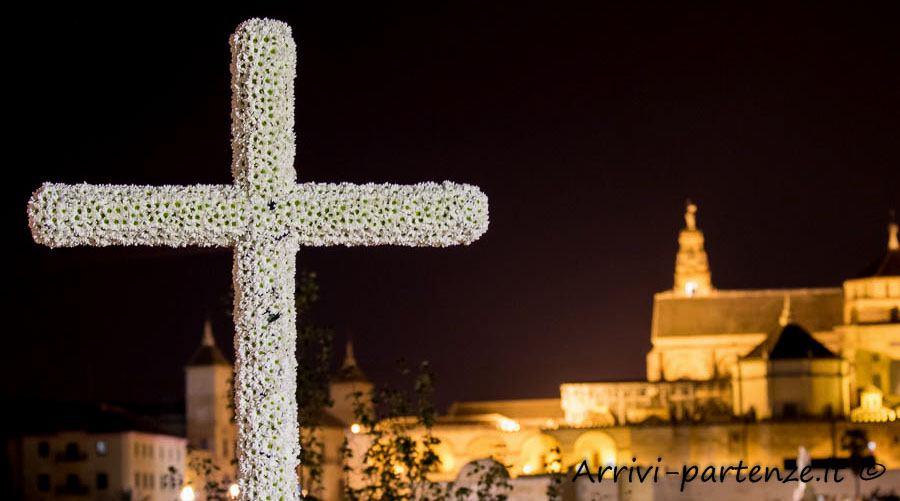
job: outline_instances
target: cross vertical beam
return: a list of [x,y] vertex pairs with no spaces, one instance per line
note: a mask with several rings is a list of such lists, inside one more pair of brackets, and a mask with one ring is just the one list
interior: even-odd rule
[[234,321],[236,330],[235,341],[235,407],[238,426],[237,455],[242,499],[264,500],[271,499],[295,499],[298,488],[296,469],[299,462],[298,408],[296,398],[296,317],[294,297],[297,244],[296,238],[288,237],[273,245],[260,246],[251,241],[240,242],[235,248],[234,280],[235,286]]
[[296,48],[288,25],[275,21],[254,19],[242,23],[231,37],[232,59],[232,170],[236,187],[248,195],[254,209],[249,216],[248,234],[235,247],[234,281],[235,287],[234,321],[235,325],[235,407],[238,426],[237,453],[242,499],[281,501],[299,498],[296,469],[300,452],[296,392],[296,351],[295,273],[298,238],[288,233],[273,235],[271,230],[278,232],[280,213],[284,211],[286,195],[293,190],[296,179],[294,166],[294,101],[293,82],[296,72]]

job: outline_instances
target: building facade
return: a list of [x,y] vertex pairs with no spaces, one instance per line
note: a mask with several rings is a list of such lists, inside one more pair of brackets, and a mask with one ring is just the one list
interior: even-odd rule
[[70,500],[119,501],[125,496],[148,501],[170,501],[177,498],[184,481],[186,455],[186,442],[183,438],[169,435],[134,431],[104,432],[61,431],[53,434],[24,436],[21,441],[23,490],[24,498],[29,501]]

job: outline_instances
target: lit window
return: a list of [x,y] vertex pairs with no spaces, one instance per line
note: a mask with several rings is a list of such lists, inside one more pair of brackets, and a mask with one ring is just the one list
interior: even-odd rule
[[106,442],[102,440],[98,440],[96,443],[96,451],[99,456],[106,456],[108,452],[108,447]]
[[698,284],[695,282],[687,282],[685,286],[686,294],[687,296],[691,297],[695,295],[698,289]]

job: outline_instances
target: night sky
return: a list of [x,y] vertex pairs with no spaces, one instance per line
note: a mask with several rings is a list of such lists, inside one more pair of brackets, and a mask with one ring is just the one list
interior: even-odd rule
[[352,334],[362,368],[374,381],[398,383],[394,360],[430,360],[437,375],[437,401],[558,396],[559,382],[644,378],[653,293],[670,288],[685,198],[699,204],[698,224],[706,236],[714,286],[720,288],[835,287],[884,252],[889,208],[900,208],[900,2],[878,2],[710,9],[645,4],[604,8],[518,2],[370,4],[295,2],[293,9],[96,11],[44,9],[15,15],[4,41],[6,152],[3,210],[8,281],[0,376],[3,396],[172,403],[183,397],[183,367],[200,342],[204,316],[211,315],[221,349],[231,358],[233,327],[220,301],[231,283],[231,250],[123,248],[50,250],[32,242],[25,203],[42,181],[157,184],[231,183],[229,35],[243,18],[272,17],[291,23],[298,46],[296,165],[300,182],[412,182],[451,180],[479,185],[490,198],[490,229],[472,246],[443,249],[381,248],[301,248],[299,266],[318,272],[322,295],[312,320],[336,330],[340,355],[343,338]]

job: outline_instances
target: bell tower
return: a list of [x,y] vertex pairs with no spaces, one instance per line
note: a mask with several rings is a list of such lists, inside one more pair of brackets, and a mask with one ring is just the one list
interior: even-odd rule
[[678,237],[679,249],[676,257],[673,292],[677,295],[690,297],[709,295],[714,289],[711,283],[711,274],[709,268],[707,255],[704,248],[704,235],[696,226],[697,205],[688,200],[684,216],[686,225]]
[[366,377],[357,364],[354,354],[352,340],[348,337],[345,350],[345,359],[339,372],[329,384],[330,396],[333,402],[332,414],[346,424],[355,422],[354,409],[354,394],[358,392],[362,394],[361,401],[368,402],[373,385]]
[[236,428],[232,418],[232,394],[233,368],[216,345],[210,320],[208,318],[204,325],[203,335],[201,344],[186,367],[186,418],[188,443],[191,448],[206,453],[219,468],[219,473],[226,478],[234,478],[232,460],[235,452]]

